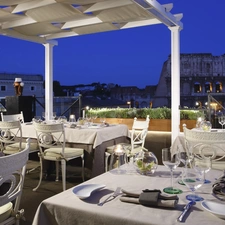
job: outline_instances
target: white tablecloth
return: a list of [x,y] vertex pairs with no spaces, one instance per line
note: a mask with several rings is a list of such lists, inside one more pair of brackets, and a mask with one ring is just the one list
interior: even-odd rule
[[[66,142],[73,143],[89,144],[93,145],[93,149],[100,145],[104,142],[110,140],[120,137],[124,136],[128,136],[129,131],[127,126],[123,124],[118,124],[120,125],[110,125],[106,127],[102,127],[96,126],[96,128],[92,127],[88,128],[79,128],[81,129],[75,128],[70,128],[69,125],[65,125],[65,134]],[[26,124],[22,124],[22,129],[23,137],[25,137],[36,138],[36,134],[33,125],[29,123],[29,124],[24,123]]]
[[[105,172],[105,151],[106,147],[122,142],[128,142],[127,137],[129,137],[129,130],[126,124],[110,125],[106,127],[102,127],[96,126],[96,128],[92,127],[88,128],[80,128],[82,129],[74,128],[69,128],[68,123],[65,127],[65,134],[66,142],[67,146],[72,147],[77,147],[82,148],[87,151],[85,151],[85,167],[91,170],[91,177],[99,175]],[[36,139],[36,133],[34,128],[31,123],[22,124],[22,133],[24,138],[28,138],[28,137]]]
[[[159,166],[154,175],[150,177],[137,174],[124,174],[120,175],[113,173],[114,171],[107,172],[82,184],[106,184],[105,188],[92,194],[89,198],[82,200],[77,197],[73,192],[73,188],[67,190],[61,193],[43,201],[38,208],[32,225],[41,225],[45,224],[58,225],[75,225],[113,225],[117,224],[128,225],[163,225],[161,224],[171,225],[178,224],[177,219],[184,207],[188,202],[185,197],[191,192],[184,186],[177,183],[180,174],[181,168],[176,168],[175,185],[184,191],[183,193],[178,195],[179,199],[178,207],[175,209],[151,208],[136,204],[121,202],[119,197],[109,202],[102,206],[98,206],[97,203],[105,199],[118,187],[126,190],[141,191],[144,189],[162,189],[170,185],[170,172],[163,166]],[[224,225],[225,221],[206,211],[202,207],[200,202],[197,202],[195,206],[193,206],[189,212],[190,215],[185,219],[185,224],[190,225],[200,225],[198,224],[210,225],[215,224],[220,225]],[[216,202],[220,201],[211,195],[211,184],[205,184],[196,192],[206,200],[211,200]],[[210,171],[207,175],[207,179],[209,179],[213,182],[221,175],[222,171]]]

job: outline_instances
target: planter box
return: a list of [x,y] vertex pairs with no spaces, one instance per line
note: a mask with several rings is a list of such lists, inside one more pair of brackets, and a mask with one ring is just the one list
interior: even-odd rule
[[[150,119],[149,131],[171,131],[171,120],[167,119]],[[126,124],[130,130],[132,129],[133,119],[131,118],[127,119],[115,118],[106,118],[106,122],[110,124]],[[187,128],[191,129],[195,127],[196,127],[196,120],[181,120],[180,123],[181,128],[180,131],[183,132],[183,124],[187,124]],[[100,119],[99,118],[95,121],[100,123]],[[144,119],[138,119],[141,120],[146,120]]]

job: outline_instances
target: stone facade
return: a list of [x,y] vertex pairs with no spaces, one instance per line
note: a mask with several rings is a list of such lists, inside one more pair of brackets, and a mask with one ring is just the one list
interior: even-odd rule
[[42,75],[30,75],[16,74],[0,73],[0,97],[13,96],[15,96],[16,95],[15,90],[13,85],[14,83],[15,78],[22,78],[22,80],[24,83],[23,96],[31,96],[42,97],[44,96],[44,92],[43,83],[44,83]]
[[154,86],[146,86],[146,88],[144,89],[140,89],[135,86],[120,87],[115,87],[110,90],[111,96],[112,98],[119,99],[119,100],[127,102],[127,103],[130,107],[143,108],[147,107],[151,107],[152,103],[151,102],[153,96],[156,88],[155,84]]
[[[215,97],[218,102],[223,106],[225,102],[225,55],[218,56],[214,56],[211,54],[203,53],[198,54],[180,54],[180,103],[181,107],[186,108],[205,108],[208,103],[208,93]],[[153,101],[153,107],[160,107],[164,106],[171,107],[171,60],[170,55],[167,61],[163,65],[159,81]]]

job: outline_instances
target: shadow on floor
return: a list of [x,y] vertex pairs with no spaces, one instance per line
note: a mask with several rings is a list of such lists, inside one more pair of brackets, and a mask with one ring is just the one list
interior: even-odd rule
[[[20,225],[31,225],[36,211],[38,207],[38,206],[43,200],[48,198],[61,192],[62,192],[62,184],[61,180],[57,182],[55,182],[55,176],[54,174],[48,177],[48,179],[43,180],[39,189],[35,192],[31,189],[35,188],[38,183],[39,179],[39,169],[35,170],[30,173],[26,174],[23,191],[20,207],[20,208],[24,209],[25,213],[24,215],[26,220],[24,221],[21,220]],[[83,182],[81,176],[80,168],[77,168],[69,166],[67,168],[67,179],[66,188],[68,189],[73,187]],[[28,164],[27,169],[29,169],[35,167],[40,162],[34,161],[29,161]]]

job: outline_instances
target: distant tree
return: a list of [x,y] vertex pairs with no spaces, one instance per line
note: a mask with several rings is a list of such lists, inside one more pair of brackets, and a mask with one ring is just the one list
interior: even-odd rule
[[[53,81],[53,88],[54,96],[66,96],[66,94],[63,90],[62,86],[61,86],[59,81]],[[44,82],[44,89],[45,87],[45,80]]]

